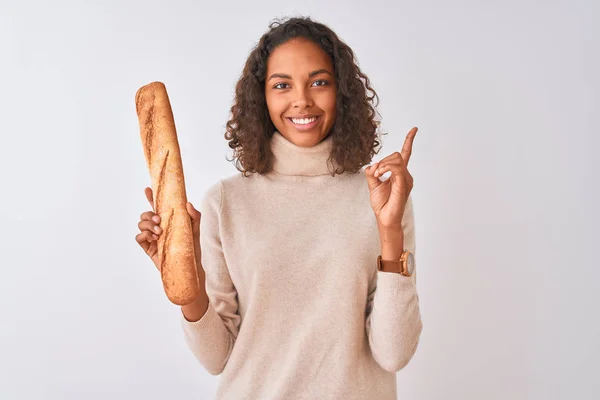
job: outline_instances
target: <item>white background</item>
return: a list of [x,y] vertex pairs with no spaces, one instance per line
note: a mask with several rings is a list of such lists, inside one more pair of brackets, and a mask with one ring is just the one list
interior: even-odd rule
[[166,300],[157,271],[134,239],[140,214],[149,208],[142,190],[151,183],[143,155],[134,103],[135,90],[156,79],[167,84],[177,124],[189,199],[197,205],[210,184],[238,172],[225,158],[232,155],[223,136],[235,85],[246,58],[273,18],[302,14],[327,24],[356,51],[359,63],[378,91],[385,135],[379,159],[399,149],[410,127],[419,126],[409,169],[413,175],[421,310],[424,326],[419,347],[411,363],[398,373],[399,399],[600,399],[599,357],[600,256],[594,251],[599,241],[599,112],[600,30],[597,24],[600,7],[596,1],[327,1],[306,0],[293,6],[281,1],[220,2],[166,1],[0,1],[0,236],[0,399],[211,399],[219,378],[207,374],[186,348],[179,324],[179,309]]

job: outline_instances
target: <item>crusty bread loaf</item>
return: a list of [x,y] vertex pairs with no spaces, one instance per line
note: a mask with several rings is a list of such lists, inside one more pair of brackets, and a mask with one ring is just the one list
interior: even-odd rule
[[164,84],[160,82],[153,82],[142,87],[137,91],[135,99],[141,138],[148,169],[150,173],[153,192],[154,210],[161,218],[160,225],[162,232],[158,240],[158,254],[163,285],[166,295],[171,302],[178,305],[190,304],[199,294],[199,284],[195,258],[191,220],[186,208],[187,200],[181,155],[170,101]]

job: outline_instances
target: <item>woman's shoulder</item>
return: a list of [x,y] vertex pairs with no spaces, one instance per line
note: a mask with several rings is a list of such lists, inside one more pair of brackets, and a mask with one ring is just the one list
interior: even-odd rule
[[226,193],[230,195],[231,193],[244,190],[244,186],[250,184],[258,178],[253,174],[245,177],[240,173],[236,173],[219,179],[210,184],[206,190],[203,199],[203,203],[211,203],[220,205],[221,202]]

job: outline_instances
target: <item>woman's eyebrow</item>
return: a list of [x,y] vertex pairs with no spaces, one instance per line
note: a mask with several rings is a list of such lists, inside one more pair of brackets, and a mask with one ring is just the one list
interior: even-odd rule
[[315,71],[314,71],[309,74],[309,77],[312,77],[316,75],[323,74],[327,74],[331,76],[333,76],[333,74],[329,71],[326,69],[320,69]]
[[[334,75],[331,72],[326,69],[320,69],[309,73],[309,78],[320,74],[328,74],[332,76]],[[288,79],[293,79],[290,75],[278,73],[274,73],[269,77],[268,81],[275,78]]]

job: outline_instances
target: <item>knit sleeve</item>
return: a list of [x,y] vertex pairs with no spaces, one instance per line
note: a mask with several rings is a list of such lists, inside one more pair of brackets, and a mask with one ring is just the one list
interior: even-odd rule
[[228,271],[220,239],[220,217],[222,202],[222,182],[220,181],[208,189],[202,201],[199,211],[201,212],[200,229],[201,261],[206,277],[206,290],[209,300],[208,310],[200,320],[193,322],[187,320],[181,312],[181,322],[187,346],[198,360],[210,374],[217,375],[222,372],[229,358],[238,334],[241,318],[238,312],[237,292]]
[[[416,351],[422,329],[422,324],[419,306],[419,299],[416,286],[416,272],[419,266],[415,266],[415,272],[409,277],[396,273],[378,271],[369,286],[369,293],[367,301],[366,331],[373,356],[383,369],[392,372],[397,372],[408,364]],[[409,195],[402,222],[404,237],[404,247],[415,254],[415,262],[416,258],[414,214],[412,199]]]

